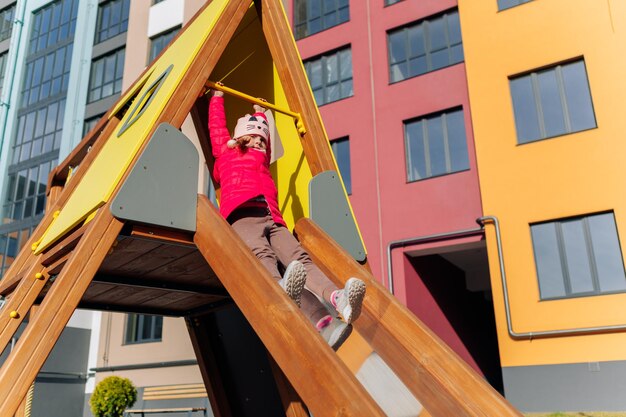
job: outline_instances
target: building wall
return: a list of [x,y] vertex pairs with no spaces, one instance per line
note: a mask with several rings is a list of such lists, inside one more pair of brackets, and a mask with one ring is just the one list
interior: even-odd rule
[[[621,171],[626,161],[625,145],[622,138],[625,127],[620,104],[626,90],[622,75],[626,67],[626,60],[622,52],[626,34],[626,5],[619,1],[596,2],[580,0],[568,1],[534,1],[499,12],[495,1],[479,2],[460,0],[460,9],[483,206],[486,214],[497,216],[501,224],[502,244],[512,319],[512,331],[522,333],[624,325],[626,317],[623,307],[626,297],[623,293],[546,301],[541,301],[529,225],[537,222],[613,210],[619,235],[624,237],[626,200],[621,192],[625,181]],[[570,395],[583,392],[587,401],[570,402],[572,409],[589,409],[599,405],[613,409],[626,408],[619,395],[609,400],[600,391],[610,392],[612,386],[624,386],[626,378],[622,373],[608,373],[606,369],[625,360],[626,335],[621,331],[579,336],[514,339],[508,334],[494,229],[489,224],[487,235],[501,359],[505,372],[505,384],[514,401],[530,409],[564,406],[566,410],[568,403],[555,387],[557,380]],[[518,145],[509,82],[510,76],[580,57],[584,58],[598,128]],[[543,399],[532,402],[533,392]]]
[[[183,319],[165,317],[163,324],[163,339],[158,342],[127,344],[124,339],[127,314],[118,313],[104,313],[100,330],[100,344],[97,367],[107,369],[97,372],[97,381],[112,375],[121,375],[130,379],[136,386],[141,387],[160,385],[168,385],[203,382],[198,367],[188,362],[195,362],[195,355]],[[156,364],[166,364],[171,365],[162,367]],[[125,370],[130,366],[138,369]]]

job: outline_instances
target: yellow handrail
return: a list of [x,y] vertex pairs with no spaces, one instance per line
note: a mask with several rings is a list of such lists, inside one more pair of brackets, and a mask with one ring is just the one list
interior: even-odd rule
[[298,133],[302,136],[306,133],[306,129],[303,123],[300,113],[294,112],[290,110],[284,109],[266,101],[249,95],[225,86],[222,84],[218,84],[208,80],[205,85],[207,89],[206,95],[212,89],[218,90],[223,92],[240,98],[251,103],[260,105],[260,106],[271,109],[290,116],[294,119]]

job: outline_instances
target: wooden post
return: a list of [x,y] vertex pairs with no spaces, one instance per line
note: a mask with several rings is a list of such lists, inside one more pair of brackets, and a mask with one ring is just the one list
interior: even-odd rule
[[405,307],[398,302],[367,270],[360,265],[331,238],[309,219],[301,219],[296,226],[296,231],[301,243],[310,254],[318,266],[341,288],[351,275],[363,279],[368,285],[360,318],[354,322],[354,326],[422,404],[426,407],[433,417],[493,417],[522,416],[509,403]]
[[0,416],[10,416],[14,414],[32,382],[41,368],[94,276],[119,233],[123,224],[112,217],[109,207],[105,205],[99,211],[86,232],[41,305],[37,315],[29,324],[8,359],[0,370],[0,405]]
[[193,347],[203,379],[209,400],[215,417],[233,417],[229,402],[226,395],[211,343],[209,334],[210,328],[206,322],[206,317],[186,317],[185,320],[190,336]]
[[310,415],[305,405],[291,384],[273,358],[270,355],[269,359],[270,363],[277,387],[285,412],[286,417],[309,417]]
[[198,197],[197,228],[194,240],[203,255],[285,375],[316,417],[333,416],[383,416],[384,413],[365,390],[280,287],[273,280],[269,273],[221,216],[204,195]]

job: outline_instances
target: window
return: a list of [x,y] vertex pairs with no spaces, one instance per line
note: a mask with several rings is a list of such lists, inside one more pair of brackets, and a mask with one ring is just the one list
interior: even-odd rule
[[17,172],[9,174],[8,181],[7,197],[5,205],[5,217],[12,220],[20,220],[31,217],[42,215],[44,211],[48,174],[54,166],[50,161],[44,164],[21,170]]
[[349,140],[347,137],[331,141],[331,147],[339,169],[342,178],[346,189],[347,194],[351,194],[351,172],[350,157]]
[[349,19],[349,0],[294,0],[294,16],[295,38],[300,39],[348,21]]
[[36,157],[44,154],[48,154],[59,149],[60,145],[65,106],[65,99],[57,101],[54,101],[43,107],[30,111],[18,116],[17,125],[17,137],[13,145],[12,160],[12,164],[22,163]]
[[405,146],[408,181],[415,181],[469,169],[469,162],[463,113],[462,108],[416,119],[404,123]]
[[626,291],[626,279],[620,245],[613,213],[611,212],[530,225],[541,298],[541,300],[568,297],[594,295]]
[[33,16],[31,33],[29,47],[29,53],[32,54],[59,44],[67,43],[72,44],[76,25],[76,20],[78,4],[78,0],[61,0],[53,2],[36,12]]
[[596,127],[596,123],[584,61],[580,60],[575,62],[564,64],[511,79],[510,86],[513,104],[518,143],[522,144],[560,135],[576,132]]
[[399,2],[403,0],[385,0],[384,5],[385,3],[385,6],[391,5]]
[[349,47],[336,52],[324,55],[318,58],[307,60],[304,64],[305,68],[316,102],[318,106],[342,99],[353,95],[353,84],[352,73],[351,50]]
[[0,11],[0,41],[2,41],[10,38],[12,31],[15,9],[15,5],[13,5]]
[[125,56],[125,49],[120,49],[110,54],[104,56],[97,59],[92,62],[89,87],[88,102],[89,103],[120,93],[122,88],[123,71]]
[[388,32],[388,41],[390,76],[390,82],[396,82],[462,62],[464,60],[459,17],[458,11],[454,10],[437,17],[431,18]]
[[42,54],[38,54],[31,60],[27,61],[25,69],[25,75],[22,93],[22,106],[29,106],[53,96],[57,96],[66,92],[68,85],[73,47],[72,43],[64,44],[55,49],[49,49]]
[[4,54],[0,54],[0,98],[2,97],[3,85],[5,77],[6,64],[7,64],[8,57],[8,53],[2,53]]
[[127,319],[125,340],[125,344],[156,342],[161,341],[162,338],[163,316],[157,316],[137,314],[128,314]]
[[94,44],[97,44],[127,31],[129,15],[130,0],[112,0],[102,4],[99,8],[97,19],[97,25]]
[[503,10],[514,7],[518,5],[526,3],[532,1],[530,0],[498,0],[498,6],[499,10]]
[[180,27],[178,27],[163,33],[151,38],[151,45],[150,49],[149,62],[153,61],[165,47],[169,44],[172,39],[176,36],[180,29]]
[[93,129],[97,124],[103,115],[98,115],[85,120],[84,122],[83,129],[83,137]]

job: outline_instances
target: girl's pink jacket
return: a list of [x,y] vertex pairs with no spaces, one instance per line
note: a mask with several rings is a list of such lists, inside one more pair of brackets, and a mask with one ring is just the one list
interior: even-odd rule
[[[231,139],[227,128],[223,97],[213,96],[210,101],[208,117],[208,124],[212,146],[212,151],[215,161],[213,176],[221,186],[220,213],[226,219],[235,209],[248,200],[262,195],[267,202],[274,222],[279,224],[286,225],[278,207],[277,196],[277,189],[270,173],[269,166],[271,158],[271,149],[269,139],[267,145],[267,151],[263,152],[250,148],[242,151],[239,147],[229,149],[226,142]],[[254,116],[267,117],[262,113],[255,113]]]

